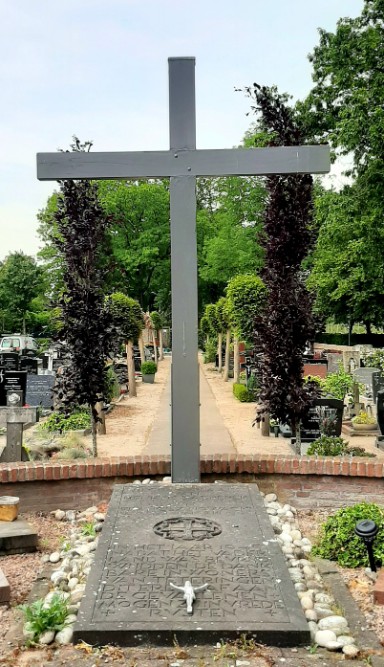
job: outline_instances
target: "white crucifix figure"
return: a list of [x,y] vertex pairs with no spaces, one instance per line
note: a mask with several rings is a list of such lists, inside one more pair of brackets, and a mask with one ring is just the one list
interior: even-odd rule
[[327,173],[330,164],[329,149],[326,145],[240,149],[196,150],[195,97],[195,58],[169,58],[169,108],[170,150],[147,152],[74,152],[38,153],[37,158],[37,176],[39,180],[170,178],[171,259],[172,315],[172,353],[171,444],[172,482],[191,483],[200,481],[199,392],[198,343],[196,216],[196,176],[204,177],[312,173]]

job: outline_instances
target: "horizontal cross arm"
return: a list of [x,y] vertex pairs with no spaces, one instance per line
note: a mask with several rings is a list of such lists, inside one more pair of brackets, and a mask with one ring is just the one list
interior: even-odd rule
[[62,152],[37,154],[37,176],[39,180],[84,179],[115,179],[164,178],[178,176],[199,176],[262,175],[304,173],[328,173],[330,166],[329,147],[325,145],[315,146],[281,147],[242,149],[164,151],[144,152]]

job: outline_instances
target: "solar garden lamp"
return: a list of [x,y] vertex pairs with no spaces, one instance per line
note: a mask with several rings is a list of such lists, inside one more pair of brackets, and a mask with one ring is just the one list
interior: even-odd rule
[[374,558],[373,551],[373,542],[379,530],[379,528],[374,521],[367,519],[357,522],[355,528],[355,532],[358,537],[360,537],[366,546],[369,560],[370,568],[372,572],[376,572],[377,570]]

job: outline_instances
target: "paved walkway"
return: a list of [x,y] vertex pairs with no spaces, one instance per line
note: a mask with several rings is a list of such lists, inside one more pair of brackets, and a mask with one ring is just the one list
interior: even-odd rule
[[[201,369],[200,370],[200,431],[201,453],[206,454],[225,453],[236,454],[236,450],[228,430],[225,426],[212,391]],[[171,376],[170,371],[161,396],[159,405],[152,428],[143,451],[143,455],[157,455],[170,454],[171,432]]]

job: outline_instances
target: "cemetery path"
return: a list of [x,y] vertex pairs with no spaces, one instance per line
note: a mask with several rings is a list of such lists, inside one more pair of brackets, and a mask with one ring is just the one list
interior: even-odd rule
[[[170,357],[166,357],[159,364],[154,385],[137,382],[137,398],[124,397],[107,417],[107,434],[98,438],[99,456],[152,455],[170,454]],[[293,455],[287,438],[263,437],[259,428],[251,426],[255,416],[255,405],[251,403],[241,403],[233,397],[232,380],[225,382],[212,365],[203,364],[200,358],[201,454],[229,453],[246,455],[254,453],[284,455]],[[375,436],[357,436],[350,439],[350,444],[363,447],[380,458],[384,457],[384,452],[374,447]]]

